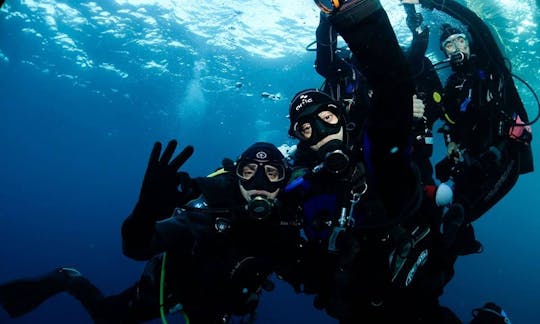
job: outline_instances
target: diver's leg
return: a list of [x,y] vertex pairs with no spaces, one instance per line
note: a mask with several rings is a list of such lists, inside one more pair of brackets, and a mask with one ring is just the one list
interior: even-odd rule
[[138,284],[136,284],[118,294],[109,296],[95,301],[95,303],[85,305],[95,324],[123,323],[121,324],[140,323],[159,317],[159,308],[158,299],[150,296],[140,296],[146,292],[140,291]]
[[42,276],[31,278],[26,278],[17,280],[0,285],[0,304],[7,312],[12,317],[19,317],[33,310],[46,300],[51,297],[61,292],[68,292],[85,304],[89,300],[103,298],[101,292],[89,281],[80,274],[77,270],[69,268],[59,268]]

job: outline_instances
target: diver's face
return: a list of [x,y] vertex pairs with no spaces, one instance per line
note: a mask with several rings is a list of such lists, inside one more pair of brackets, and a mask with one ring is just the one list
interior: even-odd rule
[[259,163],[254,162],[250,163],[239,163],[237,171],[238,175],[241,179],[240,184],[240,191],[248,203],[254,196],[262,196],[271,199],[275,199],[280,189],[275,185],[283,181],[284,177],[284,171],[283,166],[277,164],[267,163]]
[[320,134],[328,134],[339,125],[339,118],[332,112],[328,110],[323,110],[310,118],[299,122],[295,127],[295,132],[300,140],[308,142],[312,142],[317,141],[309,147],[316,152],[325,144],[332,140],[338,140],[343,141],[343,127],[339,127],[339,131],[333,133],[325,136],[319,139],[318,138],[314,139],[315,133]]
[[[318,118],[324,122],[330,125],[336,125],[339,121],[337,116],[333,113],[329,111],[322,111],[317,114]],[[302,135],[303,139],[308,140],[311,138],[313,131],[312,127],[312,123],[310,121],[306,121],[302,123],[301,122],[299,129],[300,134]]]
[[466,58],[470,58],[470,49],[468,40],[464,34],[455,34],[449,36],[442,44],[443,49],[448,58],[453,54],[460,53],[464,54]]

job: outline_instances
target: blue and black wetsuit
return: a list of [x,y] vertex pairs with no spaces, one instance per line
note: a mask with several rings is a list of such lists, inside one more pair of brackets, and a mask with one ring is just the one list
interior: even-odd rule
[[[303,258],[304,289],[317,294],[316,306],[324,309],[343,323],[357,323],[363,321],[373,323],[396,322],[420,323],[423,319],[427,322],[439,322],[444,310],[437,304],[442,287],[432,278],[439,274],[430,265],[431,234],[429,221],[417,217],[417,211],[422,199],[420,179],[411,155],[412,101],[415,86],[406,57],[399,45],[386,13],[377,1],[358,1],[345,11],[326,18],[347,43],[374,93],[358,136],[346,136],[347,146],[344,150],[349,154],[349,170],[340,174],[325,173],[324,169],[304,176],[308,184],[300,190],[304,204],[306,233],[310,247]],[[302,142],[298,145],[300,158],[317,158],[317,154],[309,151],[309,144]],[[303,162],[309,168],[320,161]]]

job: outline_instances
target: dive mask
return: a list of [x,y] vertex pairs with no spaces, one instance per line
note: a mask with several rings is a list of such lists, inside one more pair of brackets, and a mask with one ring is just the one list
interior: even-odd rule
[[448,37],[441,43],[441,47],[446,55],[448,56],[450,63],[452,67],[457,68],[463,66],[468,60],[470,55],[470,51],[469,42],[465,34],[459,33],[461,34],[453,34]]
[[339,110],[337,106],[333,104],[323,104],[325,105],[318,106],[311,114],[305,115],[298,119],[293,125],[292,129],[294,137],[311,146],[317,144],[326,137],[330,135],[337,134],[342,128],[342,124],[339,115]]
[[240,179],[242,187],[246,190],[263,190],[272,193],[274,192],[282,186],[286,178],[286,172],[284,162],[271,161],[263,162],[255,160],[245,159],[237,162],[236,170],[236,174]]
[[449,55],[457,51],[463,51],[469,48],[469,43],[466,35],[464,34],[453,34],[448,37],[443,41],[441,45],[446,54]]

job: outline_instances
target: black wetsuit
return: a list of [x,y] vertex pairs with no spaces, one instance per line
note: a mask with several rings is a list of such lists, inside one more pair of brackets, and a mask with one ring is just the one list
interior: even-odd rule
[[261,287],[267,282],[267,278],[272,272],[277,271],[296,260],[296,249],[300,240],[294,214],[282,210],[266,222],[258,223],[248,217],[244,209],[245,199],[241,196],[237,178],[229,173],[211,178],[195,178],[196,185],[202,192],[202,197],[191,202],[184,209],[178,209],[173,217],[156,223],[152,231],[147,231],[144,216],[134,213],[125,221],[122,229],[124,252],[127,256],[139,260],[147,259],[158,253],[166,251],[173,270],[167,270],[167,289],[170,299],[167,306],[172,306],[176,303],[182,304],[192,323],[206,323],[219,322],[223,316],[248,314],[254,311],[257,304]]

